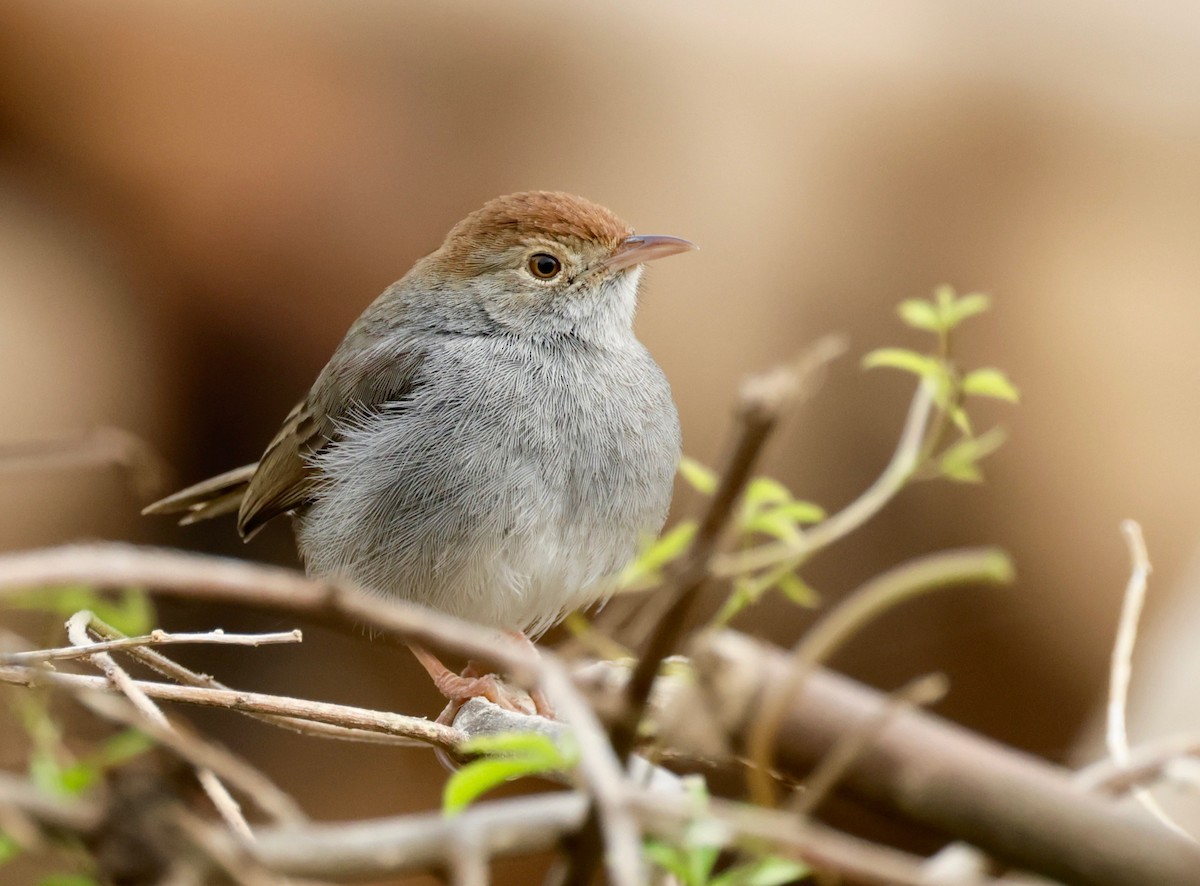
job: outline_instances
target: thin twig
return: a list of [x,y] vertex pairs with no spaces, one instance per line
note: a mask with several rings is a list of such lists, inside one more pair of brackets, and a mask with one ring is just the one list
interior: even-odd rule
[[138,647],[199,644],[216,645],[234,645],[255,647],[278,644],[297,643],[302,641],[302,633],[299,629],[286,632],[251,634],[227,634],[221,628],[209,632],[189,633],[170,633],[160,630],[155,630],[144,636],[115,638],[93,643],[90,647],[73,646],[13,653],[0,655],[0,665],[19,664],[30,664],[54,660],[66,660],[90,657],[99,652],[125,651]]
[[[428,742],[399,735],[370,730],[343,727],[332,724],[243,710],[238,712],[248,717],[295,733],[328,739],[395,746],[412,747],[425,747]],[[149,648],[136,647],[123,651],[151,669],[183,685],[230,691],[229,686],[208,675],[198,673]],[[107,639],[122,639],[124,635],[95,616],[90,626],[93,632]]]
[[[147,681],[134,681],[137,687],[147,695],[158,700],[284,716],[407,737],[431,746],[451,750],[466,738],[462,731],[424,719],[343,705],[236,690],[225,690],[173,685]],[[33,668],[10,666],[0,668],[0,681],[24,686],[53,685],[73,690],[84,689],[105,692],[113,691],[104,677],[59,673]]]
[[[1108,703],[1106,713],[1106,742],[1110,755],[1118,765],[1127,766],[1130,761],[1130,749],[1126,723],[1129,688],[1132,672],[1132,659],[1151,568],[1140,524],[1132,520],[1123,520],[1120,527],[1126,539],[1131,559],[1131,571],[1127,584],[1111,660]],[[1171,818],[1146,789],[1138,787],[1131,790],[1132,796],[1159,822],[1178,835],[1196,843],[1196,838]]]
[[98,427],[83,435],[45,440],[0,444],[0,474],[88,467],[103,467],[114,466],[121,467],[139,500],[149,499],[161,491],[168,471],[162,458],[145,440],[125,430],[112,427]]
[[[125,695],[146,721],[166,733],[179,733],[165,715],[107,652],[94,652],[88,659],[98,667],[113,686]],[[248,840],[253,840],[253,834],[238,804],[208,763],[199,764],[189,755],[189,762],[193,763],[197,779],[222,817],[233,831]],[[88,648],[96,643],[89,635],[87,629],[92,613],[84,610],[71,616],[66,623],[67,634],[72,643],[82,648]],[[175,747],[187,747],[177,741]],[[197,743],[204,744],[197,739],[192,739]]]
[[734,577],[797,559],[803,559],[855,531],[878,513],[908,481],[919,466],[922,445],[934,400],[931,387],[920,383],[911,402],[897,446],[890,461],[872,485],[845,508],[805,531],[798,542],[773,542],[743,551],[719,555],[713,559],[712,574],[717,577]]
[[771,775],[777,734],[792,698],[798,693],[814,667],[825,661],[856,632],[889,609],[917,595],[941,588],[971,582],[1005,583],[1012,580],[1012,565],[1005,553],[992,547],[940,552],[915,559],[892,569],[866,583],[841,601],[815,624],[794,647],[791,656],[793,666],[788,678],[768,689],[747,734],[746,754],[754,764],[746,769],[749,787],[755,802],[764,806],[775,805],[775,789]]
[[99,589],[143,588],[159,596],[176,597],[194,601],[222,602],[273,612],[304,615],[318,621],[331,621],[359,632],[365,623],[388,636],[450,651],[500,667],[522,688],[537,684],[539,661],[531,650],[498,632],[403,600],[373,596],[347,584],[310,578],[291,570],[227,558],[122,544],[102,543],[68,546],[0,555],[0,597],[36,588],[80,584]]
[[948,681],[944,674],[934,673],[916,678],[889,696],[889,704],[855,730],[849,732],[834,746],[795,794],[789,808],[793,814],[804,816],[811,815],[880,732],[896,715],[915,706],[927,707],[941,700],[948,690]]

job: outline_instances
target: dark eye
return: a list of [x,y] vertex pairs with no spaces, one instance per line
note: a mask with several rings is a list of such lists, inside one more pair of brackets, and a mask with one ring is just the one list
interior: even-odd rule
[[536,277],[542,279],[551,279],[557,276],[562,268],[561,262],[555,256],[545,253],[537,253],[530,257],[528,264],[529,271]]

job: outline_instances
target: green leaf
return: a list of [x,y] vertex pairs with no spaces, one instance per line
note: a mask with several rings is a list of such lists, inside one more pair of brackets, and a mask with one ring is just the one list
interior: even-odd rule
[[954,306],[956,295],[954,288],[946,283],[935,288],[934,293],[934,301],[939,311],[939,314],[944,317],[949,310]]
[[792,501],[792,494],[781,482],[768,477],[760,476],[752,479],[745,490],[743,498],[747,505],[755,509],[765,507],[770,505],[786,503]]
[[810,870],[806,865],[792,860],[776,856],[770,856],[738,866],[722,874],[711,881],[711,886],[782,886],[799,881],[809,876]]
[[684,520],[660,537],[652,541],[621,573],[618,583],[621,587],[627,587],[641,581],[656,577],[660,569],[677,558],[685,552],[694,537],[698,527],[694,520]]
[[107,740],[95,757],[96,762],[102,767],[107,769],[124,763],[144,753],[153,747],[156,743],[150,737],[135,729],[126,729],[116,734]]
[[69,586],[29,591],[12,596],[5,604],[18,608],[53,612],[65,618],[83,610],[88,610],[127,636],[146,634],[153,628],[155,621],[154,611],[149,597],[144,591],[136,589],[125,589],[116,597],[104,595],[86,586]]
[[950,479],[960,482],[980,482],[984,478],[978,466],[978,461],[994,452],[1004,442],[1005,434],[1000,428],[994,428],[976,438],[965,438],[950,446],[939,455],[938,464],[940,473]]
[[97,880],[90,876],[82,874],[52,874],[39,880],[37,886],[100,886]]
[[780,509],[773,509],[753,516],[744,522],[742,527],[745,532],[765,534],[782,541],[793,542],[800,542],[802,535],[794,520]]
[[956,406],[951,410],[950,415],[952,421],[957,428],[966,436],[971,436],[973,432],[969,417],[964,409]]
[[457,750],[464,754],[481,755],[520,755],[555,761],[561,761],[565,759],[564,753],[552,738],[542,733],[530,732],[502,732],[476,736],[467,740],[458,746]]
[[103,771],[97,766],[91,763],[81,761],[61,769],[59,773],[59,791],[71,795],[79,795],[98,782]]
[[679,471],[685,481],[698,491],[702,493],[711,495],[716,490],[719,478],[716,472],[692,458],[685,456],[680,458]]
[[778,580],[776,586],[785,597],[798,605],[808,608],[814,608],[820,603],[820,597],[816,592],[794,573],[787,573]]
[[14,840],[2,832],[0,832],[0,865],[3,865],[21,853],[21,846]]
[[520,777],[567,770],[574,766],[578,755],[576,750],[569,742],[561,746],[547,736],[531,732],[512,732],[480,736],[470,739],[459,747],[462,752],[491,755],[468,763],[454,773],[446,783],[443,793],[443,811],[447,816],[457,814],[484,793],[502,784]]
[[990,307],[990,298],[984,293],[970,293],[960,297],[947,307],[943,309],[942,315],[948,329],[953,328],[964,320],[987,311]]
[[643,845],[643,850],[646,856],[651,862],[670,874],[684,886],[697,886],[691,878],[687,859],[685,851],[669,843],[655,839],[646,839]]
[[1002,370],[988,367],[974,370],[968,373],[962,380],[962,389],[965,394],[990,397],[1004,400],[1015,403],[1019,401],[1019,392]]
[[37,787],[46,792],[61,795],[67,792],[63,784],[62,769],[51,753],[44,749],[37,749],[31,754],[28,765],[29,776]]
[[867,369],[882,367],[893,368],[913,373],[924,378],[937,379],[942,373],[941,365],[937,359],[911,350],[893,347],[877,349],[868,353],[863,359],[863,367]]
[[797,500],[781,506],[780,510],[791,519],[798,523],[810,524],[820,522],[826,518],[826,513],[823,508],[812,502]]
[[920,299],[909,299],[900,303],[897,310],[902,320],[908,325],[915,328],[939,333],[943,328],[942,319],[936,306],[930,302]]
[[504,758],[500,759],[487,759],[473,762],[456,771],[447,782],[443,794],[443,812],[449,817],[462,811],[481,795],[507,782],[522,777],[550,772],[557,768],[541,760],[521,758]]

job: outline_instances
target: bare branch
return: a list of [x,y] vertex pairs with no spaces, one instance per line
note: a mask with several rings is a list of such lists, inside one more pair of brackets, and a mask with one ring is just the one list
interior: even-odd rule
[[[915,709],[896,713],[845,773],[840,783],[846,790],[976,846],[1002,861],[1077,886],[1187,886],[1200,868],[1200,848],[1100,797],[1080,793],[1066,771],[1011,751]],[[886,696],[828,672],[814,670],[788,709],[779,729],[775,756],[781,771],[798,778],[825,757],[841,737],[875,718],[888,703]],[[787,654],[733,633],[699,636],[693,645],[693,660],[699,678],[719,703],[715,711],[731,736],[744,736],[767,689],[787,679],[792,666]]]
[[154,630],[149,634],[137,637],[123,637],[96,642],[87,647],[73,646],[4,654],[0,654],[0,665],[21,664],[30,664],[48,661],[87,658],[99,652],[125,651],[140,647],[189,644],[234,645],[255,647],[278,644],[297,643],[302,641],[302,632],[298,630],[274,633],[246,634],[228,634],[219,628],[212,631],[195,633],[170,633],[160,630]]
[[747,753],[754,764],[747,771],[751,792],[757,804],[774,806],[774,786],[769,775],[775,738],[791,698],[799,691],[811,669],[824,661],[856,632],[890,608],[917,595],[941,588],[972,581],[1000,583],[1011,581],[1012,568],[1007,556],[997,549],[980,548],[940,552],[915,559],[892,569],[871,580],[842,600],[810,629],[795,646],[792,653],[793,668],[786,679],[769,688],[763,698],[759,712],[749,730],[746,742]]
[[[419,718],[355,707],[244,691],[181,686],[145,681],[134,681],[135,685],[148,696],[159,700],[283,716],[415,739],[429,746],[451,750],[466,737],[459,730]],[[70,690],[86,689],[102,692],[113,692],[105,678],[52,672],[31,668],[11,666],[0,668],[0,681],[25,686],[46,685],[61,686]]]
[[[1140,525],[1132,520],[1124,520],[1120,526],[1128,544],[1132,566],[1126,589],[1110,666],[1109,698],[1106,713],[1106,743],[1113,760],[1119,765],[1128,765],[1130,757],[1126,718],[1129,688],[1132,672],[1132,660],[1151,567]],[[1130,793],[1156,820],[1175,833],[1195,843],[1195,838],[1170,817],[1146,789],[1134,786]]]

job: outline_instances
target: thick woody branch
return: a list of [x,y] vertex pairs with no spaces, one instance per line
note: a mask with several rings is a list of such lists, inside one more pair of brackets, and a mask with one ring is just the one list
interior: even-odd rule
[[[1064,770],[1007,749],[919,710],[897,711],[842,776],[843,789],[979,847],[1001,861],[1077,886],[1184,886],[1195,883],[1200,866],[1200,849],[1157,825],[1128,813],[1107,799],[1082,793]],[[781,720],[775,752],[776,765],[787,774],[801,778],[822,761],[845,735],[878,718],[888,702],[886,696],[834,674],[814,670]],[[714,711],[730,735],[744,737],[767,688],[789,678],[790,664],[787,654],[732,632],[698,637],[692,656],[702,683],[715,697]]]

